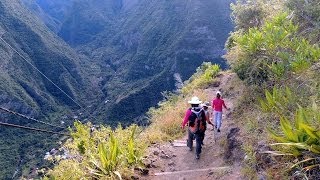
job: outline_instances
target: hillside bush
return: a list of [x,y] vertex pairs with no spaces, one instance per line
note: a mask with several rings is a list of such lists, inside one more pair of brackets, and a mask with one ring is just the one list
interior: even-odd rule
[[246,81],[249,84],[261,84],[265,82],[269,82],[278,81],[282,79],[284,75],[289,76],[290,73],[302,72],[309,68],[315,62],[319,61],[320,55],[320,50],[318,45],[311,45],[308,40],[298,35],[298,26],[293,24],[292,20],[289,18],[287,13],[283,13],[276,16],[270,21],[268,21],[260,28],[250,28],[247,33],[239,34],[234,38],[236,46],[232,48],[226,57],[229,61],[233,69],[241,79]]
[[[320,170],[320,163],[319,159],[320,155],[320,115],[317,103],[314,101],[308,106],[304,108],[297,103],[304,99],[300,96],[294,96],[288,86],[285,90],[273,89],[273,92],[266,91],[266,99],[260,101],[262,110],[265,112],[276,114],[275,119],[279,119],[280,128],[276,123],[270,123],[268,130],[271,137],[275,142],[270,145],[273,147],[274,151],[268,151],[268,153],[278,156],[289,156],[289,163],[291,163],[291,167],[287,171],[293,170],[294,174],[304,175],[308,174],[309,177],[318,176],[317,172]],[[294,114],[291,112],[297,112]]]
[[278,13],[282,12],[283,8],[283,4],[284,2],[280,0],[254,0],[256,1],[248,0],[237,0],[236,2],[231,4],[232,13],[231,16],[233,21],[235,25],[235,29],[238,31],[247,32],[250,28],[259,27],[263,25],[266,20],[268,20]]
[[[228,52],[225,56],[232,68],[237,74],[248,86],[243,89],[244,95],[234,113],[236,121],[243,129],[242,135],[246,140],[241,147],[247,153],[242,173],[250,173],[254,179],[262,175],[266,178],[279,179],[319,179],[320,175],[319,162],[319,100],[319,64],[320,56],[319,41],[319,1],[294,0],[282,1],[273,0],[269,1],[260,0],[256,1],[242,0],[233,5],[233,13],[236,31],[231,33],[226,45]],[[245,17],[252,12],[259,12],[252,19]]]
[[196,89],[204,89],[211,85],[211,84],[215,82],[216,79],[215,78],[221,70],[219,65],[215,64],[213,64],[210,62],[203,62],[200,67],[197,68],[196,73],[192,75],[181,90],[182,94],[187,94],[191,92]]
[[300,32],[305,36],[311,41],[315,43],[319,42],[320,38],[320,28],[319,30],[320,22],[320,4],[318,0],[307,0],[309,1],[301,0],[288,0],[287,2],[286,0],[286,5],[293,13],[295,21],[300,23]]
[[56,165],[53,170],[49,171],[48,177],[51,179],[68,179],[72,177],[71,179],[91,178],[96,179],[120,179],[124,177],[130,177],[133,168],[142,166],[142,156],[144,153],[145,147],[145,143],[138,143],[138,135],[140,130],[135,124],[125,129],[124,129],[119,125],[114,131],[109,127],[105,127],[101,125],[98,129],[94,129],[92,125],[88,124],[86,125],[79,122],[75,122],[75,130],[71,131],[72,139],[69,139],[63,148],[64,150],[64,155],[54,156],[53,159]]

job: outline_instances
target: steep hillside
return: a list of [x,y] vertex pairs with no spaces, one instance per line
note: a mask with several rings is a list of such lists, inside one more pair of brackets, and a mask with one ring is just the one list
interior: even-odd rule
[[228,50],[226,57],[231,67],[238,76],[247,85],[243,89],[243,96],[234,112],[234,120],[242,128],[241,135],[244,140],[241,148],[246,152],[246,157],[243,162],[242,172],[247,175],[247,179],[320,179],[320,173],[320,118],[319,111],[320,107],[319,74],[320,53],[319,40],[320,5],[318,0],[307,1],[293,0],[282,1],[274,0],[268,1],[260,0],[254,1],[247,0],[238,2],[232,6],[236,29],[231,35],[227,44]]
[[[96,179],[110,178],[139,179],[143,174],[145,179],[264,179],[320,179],[320,100],[320,67],[319,27],[320,5],[318,1],[239,0],[231,6],[233,10],[232,16],[236,26],[235,31],[230,36],[226,44],[227,52],[225,56],[234,73],[219,73],[219,66],[204,62],[178,93],[165,93],[165,100],[160,102],[157,108],[151,108],[147,114],[150,125],[143,129],[133,125],[125,129],[120,126],[114,129],[102,125],[94,126],[90,123],[85,124],[75,123],[75,130],[71,132],[71,137],[63,146],[62,151],[53,152],[47,156],[55,166],[49,170],[44,169],[36,172],[44,172],[46,178],[69,179],[91,178]],[[188,69],[189,60],[196,60],[199,52],[206,52],[205,46],[199,48],[202,38],[208,40],[200,35],[209,32],[197,30],[196,34],[189,25],[199,21],[198,17],[204,18],[195,10],[205,4],[201,9],[205,10],[211,3],[202,1],[179,3],[180,1],[163,2],[159,1],[141,1],[136,7],[145,11],[138,11],[140,18],[135,18],[133,9],[127,12],[133,19],[125,18],[114,27],[119,28],[116,35],[101,33],[92,43],[77,47],[79,51],[88,55],[101,64],[109,75],[101,78],[103,89],[108,97],[103,106],[108,108],[111,118],[121,117],[120,112],[129,116],[140,111],[139,107],[146,106],[156,94],[149,96],[151,92],[149,87],[165,86],[170,81],[170,77],[174,72],[177,79],[184,79],[184,72],[178,68]],[[209,100],[217,90],[221,91],[228,107],[232,107],[232,112],[224,111],[222,131],[206,131],[207,135],[200,159],[194,157],[191,152],[179,150],[186,145],[185,140],[173,141],[186,133],[181,126],[181,121],[185,114],[185,109],[190,106],[187,102],[189,97],[198,96],[202,100]],[[185,16],[166,17],[164,11]],[[162,54],[169,59],[174,57],[174,64],[170,61],[161,61]],[[187,56],[178,56],[180,47]],[[150,147],[149,156],[145,154],[146,147]],[[172,25],[169,30],[160,25]],[[149,17],[158,26],[152,26]],[[175,28],[179,28],[183,34],[178,34]],[[118,107],[113,110],[109,102]],[[165,141],[170,141],[170,144],[160,145]],[[164,38],[162,32],[166,33],[168,38]],[[143,162],[148,169],[140,166]],[[131,25],[134,21],[139,27]],[[157,84],[160,78],[162,85]],[[180,11],[174,11],[178,6]],[[184,6],[189,11],[184,11]],[[146,47],[152,47],[152,51]],[[145,60],[149,64],[143,64]],[[172,26],[176,24],[180,27]]]
[[[149,117],[152,122],[150,126],[142,128],[135,125],[125,128],[119,126],[114,129],[104,125],[94,126],[91,123],[83,124],[76,122],[74,131],[71,132],[71,137],[57,152],[48,154],[47,159],[55,165],[52,169],[44,168],[35,172],[45,172],[46,177],[50,179],[79,179],[83,177],[98,179],[123,179],[140,179],[135,175],[140,174],[145,175],[154,170],[152,167],[159,166],[156,156],[169,160],[174,154],[166,154],[172,148],[167,148],[161,152],[157,149],[153,156],[146,157],[145,149],[151,146],[160,147],[160,142],[171,140],[182,136],[185,132],[181,127],[181,121],[184,115],[186,108],[190,106],[187,102],[190,96],[197,96],[204,100],[209,100],[213,93],[211,88],[206,94],[203,90],[207,87],[217,87],[221,79],[221,86],[225,87],[234,76],[226,73],[222,74],[220,72],[219,66],[208,63],[203,63],[197,70],[180,93],[171,93],[166,95],[166,99],[161,102],[159,107],[150,109],[148,113]],[[177,158],[181,158],[185,160],[194,156],[183,156],[183,150],[174,152]],[[183,168],[190,164],[179,164],[175,162]],[[204,161],[201,166],[205,165],[210,159],[208,157],[208,161]],[[209,155],[207,148],[203,154]],[[236,92],[232,93],[234,98],[238,93]],[[153,179],[149,176],[147,177],[140,177],[142,178]],[[225,141],[222,137],[220,141]]]
[[60,30],[63,23],[70,13],[68,12],[70,11],[72,7],[72,3],[71,1],[61,0],[50,1],[38,0],[21,0],[24,4],[26,6],[40,18],[53,32],[58,33]]
[[113,27],[114,23],[118,20],[120,12],[128,10],[136,4],[138,0],[110,0],[106,1],[92,0],[59,0],[55,1],[47,0],[21,0],[28,8],[44,21],[47,26],[56,33],[68,43],[73,46],[76,46],[90,42],[98,33],[103,32],[113,32]]
[[[0,40],[0,54],[1,58],[0,73],[0,106],[37,118],[44,120],[49,123],[59,125],[61,118],[57,118],[54,114],[65,114],[69,116],[68,120],[65,120],[66,125],[73,124],[69,120],[80,109],[75,103],[30,65],[27,61],[37,68],[72,98],[83,106],[89,105],[83,102],[84,97],[90,99],[91,96],[88,92],[95,92],[98,96],[100,91],[94,91],[85,75],[91,72],[84,73],[86,66],[85,60],[81,57],[57,36],[49,31],[46,26],[24,9],[18,1],[6,0],[0,2],[0,35],[3,40]],[[1,150],[0,153],[0,179],[11,178],[19,164],[23,166],[36,156],[40,156],[46,151],[38,149],[40,147],[51,148],[45,145],[53,142],[52,137],[42,134],[38,134],[21,131],[16,131],[0,126],[0,136],[9,138],[1,138],[0,143]],[[35,123],[1,112],[1,122],[15,123],[15,124],[45,127]],[[4,41],[10,44],[13,48],[26,58],[26,61],[11,49]],[[90,104],[90,100],[86,101]]]
[[[131,121],[131,117],[137,117],[141,112],[145,112],[149,106],[156,105],[162,95],[158,92],[174,89],[175,80],[174,75],[184,80],[188,79],[194,71],[195,68],[201,64],[203,60],[211,61],[219,64],[225,68],[225,64],[221,57],[223,55],[224,43],[232,27],[229,17],[229,5],[231,1],[187,1],[175,0],[173,1],[140,1],[136,6],[126,13],[121,15],[120,21],[116,23],[114,33],[107,32],[101,33],[97,37],[93,42],[78,48],[79,52],[83,53],[100,62],[102,67],[111,75],[104,78],[105,85],[103,90],[108,94],[108,99],[111,102],[116,102],[116,106],[104,104],[100,111],[108,111],[107,119],[111,119],[121,112],[126,111],[124,115],[117,118],[121,120]],[[124,110],[119,107],[128,107],[128,110]]]
[[[119,120],[129,125],[134,119],[138,121],[140,115],[146,111],[148,107],[156,105],[162,96],[160,92],[174,89],[177,78],[182,81],[188,79],[196,67],[200,65],[204,59],[220,64],[225,68],[225,64],[221,57],[224,53],[224,44],[229,33],[232,29],[229,6],[232,0],[225,1],[219,0],[212,1],[206,0],[185,2],[181,0],[167,1],[157,1],[137,0],[133,1],[121,0],[104,1],[98,3],[94,0],[86,1],[59,1],[55,2],[44,0],[42,1],[24,1],[31,10],[46,22],[51,18],[59,24],[54,30],[61,38],[94,61],[100,64],[102,71],[101,81],[102,89],[106,97],[101,103],[95,114],[100,121],[111,123]],[[53,24],[47,23],[49,28]],[[126,110],[120,107],[127,107]]]

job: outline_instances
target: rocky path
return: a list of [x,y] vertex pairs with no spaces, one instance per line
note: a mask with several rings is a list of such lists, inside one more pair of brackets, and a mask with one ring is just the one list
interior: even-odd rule
[[149,161],[150,171],[148,176],[142,177],[142,179],[165,180],[178,179],[189,180],[220,179],[234,180],[242,179],[240,173],[241,160],[243,159],[243,155],[240,150],[240,141],[237,139],[240,129],[236,127],[232,120],[232,111],[238,93],[229,86],[233,78],[235,78],[235,74],[229,73],[224,73],[219,76],[221,82],[219,87],[212,87],[205,90],[210,101],[214,96],[216,91],[218,90],[222,91],[224,99],[228,107],[230,107],[231,111],[224,111],[222,127],[220,133],[213,131],[212,125],[208,125],[200,159],[195,159],[195,146],[193,151],[190,152],[186,146],[186,142],[187,136],[173,142],[162,145],[156,145],[150,149]]

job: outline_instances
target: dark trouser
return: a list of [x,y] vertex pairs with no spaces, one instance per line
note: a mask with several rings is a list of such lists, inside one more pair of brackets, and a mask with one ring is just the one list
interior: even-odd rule
[[191,129],[188,129],[188,137],[187,146],[190,148],[194,147],[193,146],[193,140],[195,137],[196,141],[196,155],[199,155],[201,152],[202,144],[201,146],[202,140],[202,133],[194,133],[189,130]]
[[203,145],[204,137],[205,137],[206,125],[205,128],[203,132],[200,132],[201,138],[201,142]]
[[201,142],[203,145],[204,138],[205,136],[205,132],[201,132],[200,134],[201,138]]

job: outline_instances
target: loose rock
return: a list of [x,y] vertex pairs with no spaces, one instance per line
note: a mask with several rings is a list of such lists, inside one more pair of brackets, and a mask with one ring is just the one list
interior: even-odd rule
[[155,155],[159,155],[159,151],[154,151],[153,154]]

